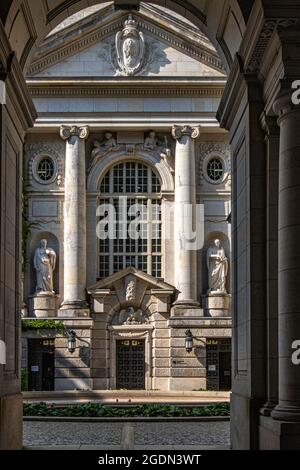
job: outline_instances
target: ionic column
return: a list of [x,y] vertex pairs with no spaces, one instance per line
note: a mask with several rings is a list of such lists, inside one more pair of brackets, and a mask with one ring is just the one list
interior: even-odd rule
[[81,127],[73,126],[61,126],[60,133],[61,138],[66,141],[65,174],[65,196],[64,219],[64,299],[60,311],[60,316],[88,316],[88,305],[86,301],[86,175],[85,152],[85,141],[89,134],[89,128],[86,126]]
[[294,341],[300,340],[300,303],[299,299],[300,287],[300,212],[299,208],[300,194],[300,105],[293,105],[291,98],[291,87],[286,88],[275,102],[274,109],[279,118],[278,123],[280,127],[279,178],[279,209],[278,232],[278,252],[279,256],[278,271],[278,296],[279,324],[278,332],[279,354],[279,397],[278,404],[272,413],[274,419],[282,421],[300,421],[300,366],[292,362],[293,346]]
[[178,297],[175,305],[192,306],[199,306],[197,299],[197,250],[188,248],[188,231],[195,230],[196,202],[195,152],[194,141],[200,134],[200,128],[187,126],[174,126],[171,133],[176,141],[175,168],[175,200],[174,223],[174,250],[175,272],[175,286],[178,291]]

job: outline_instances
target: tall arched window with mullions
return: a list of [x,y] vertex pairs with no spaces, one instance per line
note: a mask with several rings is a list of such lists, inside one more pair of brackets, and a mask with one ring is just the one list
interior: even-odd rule
[[[128,161],[117,164],[109,169],[102,179],[100,185],[100,194],[98,203],[113,206],[115,211],[114,237],[109,236],[105,239],[99,239],[98,244],[99,255],[98,260],[98,278],[102,279],[130,266],[134,267],[157,278],[162,278],[162,244],[161,235],[162,231],[161,202],[161,183],[159,177],[153,169],[141,163],[133,161]],[[128,232],[130,227],[136,227],[136,231],[139,235],[137,239],[133,238]],[[107,211],[99,217],[98,223],[102,221],[107,217]],[[112,230],[110,225],[110,235]],[[126,218],[123,217],[126,212]]]

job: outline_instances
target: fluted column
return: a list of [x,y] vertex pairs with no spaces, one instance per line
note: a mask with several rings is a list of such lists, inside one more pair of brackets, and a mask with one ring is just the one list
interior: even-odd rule
[[86,175],[85,152],[85,141],[89,134],[89,128],[86,126],[81,127],[73,126],[61,126],[60,133],[61,138],[66,141],[65,174],[65,196],[64,219],[64,299],[60,311],[60,315],[65,316],[87,316],[89,312],[86,300]]
[[195,230],[196,223],[195,219],[196,213],[196,187],[195,164],[195,151],[194,140],[200,135],[200,131],[199,127],[187,126],[173,126],[172,133],[173,137],[176,141],[175,168],[175,200],[174,223],[174,238],[175,284],[178,294],[176,305],[191,306],[198,306],[197,297],[197,251],[194,249],[190,249],[187,238],[189,230]]
[[279,177],[279,209],[278,232],[278,251],[279,255],[278,270],[278,299],[279,321],[278,335],[279,349],[279,402],[272,413],[272,417],[277,420],[289,422],[300,422],[300,365],[292,361],[294,342],[300,340],[300,304],[299,300],[300,284],[300,212],[299,208],[300,194],[300,106],[292,104],[291,95],[291,86],[287,83],[285,89],[281,93],[274,106],[274,110],[279,117],[278,121],[280,128]]

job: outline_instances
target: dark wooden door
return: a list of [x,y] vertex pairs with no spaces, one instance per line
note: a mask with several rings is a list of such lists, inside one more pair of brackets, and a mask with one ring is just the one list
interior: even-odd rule
[[207,340],[207,390],[212,390],[229,391],[231,388],[231,339],[227,338],[211,338]]
[[54,351],[50,351],[46,352],[42,352],[42,390],[47,391],[53,391],[54,389]]
[[117,354],[116,375],[116,385],[117,389],[126,389],[130,390],[139,389],[145,389],[145,340],[121,340],[117,341],[116,350]]
[[229,352],[220,352],[219,355],[219,386],[221,391],[227,391],[231,390],[231,353]]
[[49,391],[54,390],[54,357],[55,355],[54,340],[48,340],[30,339],[28,342],[28,358],[29,380],[29,391]]

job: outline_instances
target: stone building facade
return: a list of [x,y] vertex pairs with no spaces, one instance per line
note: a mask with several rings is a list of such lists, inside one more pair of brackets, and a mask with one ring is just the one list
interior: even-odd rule
[[[75,16],[48,35],[34,56],[26,80],[39,116],[34,127],[28,134],[25,141],[24,186],[27,232],[24,255],[26,260],[23,287],[23,317],[57,320],[76,333],[76,349],[70,353],[66,336],[61,331],[26,328],[22,335],[23,354],[21,367],[28,368],[31,389],[73,390],[131,388],[167,390],[230,389],[231,292],[230,287],[230,234],[231,164],[227,133],[219,127],[215,116],[227,80],[220,58],[209,40],[185,18],[164,8],[142,3],[139,11],[131,12],[116,9],[109,3],[89,10],[87,16]],[[114,225],[115,235],[112,239],[100,239],[101,228],[112,207],[119,216],[137,203],[141,239],[122,239],[123,222]],[[183,233],[186,227],[194,228],[198,220],[198,246],[185,246]],[[194,348],[190,353],[186,349],[187,329],[194,336]],[[125,231],[134,218],[132,213],[125,224]],[[221,259],[217,267],[214,255]]]
[[[299,160],[300,136],[299,132],[300,16],[299,0],[282,1],[278,0],[152,0],[153,5],[167,7],[193,24],[196,32],[188,27],[190,39],[203,30],[215,46],[229,77],[216,115],[220,126],[228,130],[232,159],[232,264],[229,272],[232,287],[233,345],[231,412],[231,449],[300,449],[299,419],[300,415],[299,387],[300,371],[296,349],[300,336],[299,307],[300,267],[299,222]],[[100,129],[124,128],[124,112],[135,118],[136,126],[161,131],[165,127],[170,135],[173,124],[181,124],[180,117],[185,124],[201,124],[200,116],[193,114],[200,112],[211,118],[209,108],[197,108],[198,100],[193,96],[193,106],[185,119],[178,113],[166,122],[170,108],[152,116],[148,107],[147,121],[141,120],[141,108],[131,109],[125,100],[125,110],[114,103],[114,112],[107,106],[115,89],[113,82],[73,82],[71,72],[65,81],[40,81],[37,92],[33,82],[24,78],[34,74],[32,59],[46,36],[65,19],[65,26],[71,26],[69,17],[78,11],[84,19],[83,8],[106,3],[102,0],[5,0],[0,7],[0,154],[1,158],[0,287],[0,449],[20,449],[22,445],[22,401],[19,358],[21,279],[21,186],[25,137],[36,121],[34,133],[41,136],[45,132],[58,136],[61,124],[74,125],[81,96],[91,92],[90,110],[80,116],[80,125],[89,125],[89,113],[94,112],[94,99],[107,94],[104,110],[95,105],[95,116],[90,131],[100,134]],[[114,0],[115,12],[140,12],[144,3],[139,0]],[[171,97],[172,83],[182,97],[186,97],[183,82],[159,82],[159,93]],[[67,41],[62,40],[58,50],[46,59],[45,65],[55,64],[68,50],[74,56],[77,48],[63,49]],[[212,365],[215,352],[224,345],[212,344],[206,361]],[[132,96],[142,97],[139,86],[131,76]],[[200,89],[191,74],[187,80],[196,96]],[[79,348],[90,358],[89,347],[82,341]],[[189,56],[186,44],[180,40],[176,45]],[[40,105],[38,120],[33,100]],[[156,81],[155,76],[152,83],[142,83],[145,90]],[[55,284],[60,279],[55,275],[54,290],[60,294]],[[127,77],[120,77],[125,90]],[[48,340],[49,351],[53,347],[51,336]],[[118,94],[118,98],[125,98],[127,91]],[[80,74],[90,73],[81,66]],[[65,95],[64,108],[59,108]],[[94,85],[93,91],[84,91]],[[209,61],[211,67],[217,63]]]

